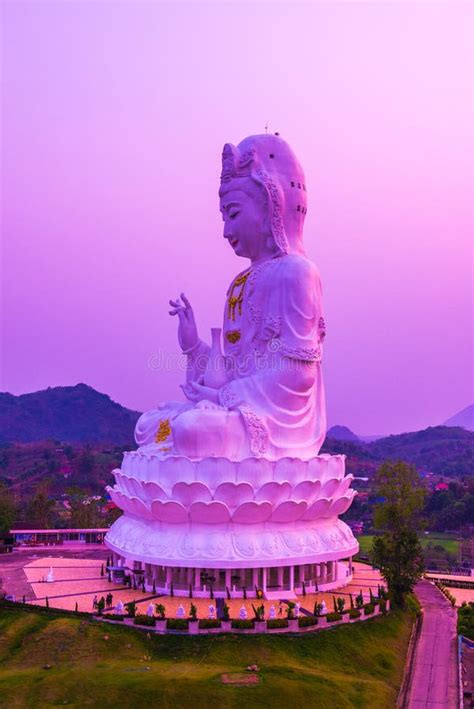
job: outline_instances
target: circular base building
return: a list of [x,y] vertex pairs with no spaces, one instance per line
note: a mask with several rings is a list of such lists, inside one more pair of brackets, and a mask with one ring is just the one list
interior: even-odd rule
[[165,456],[150,447],[125,454],[122,468],[114,471],[116,484],[107,491],[124,513],[112,526],[104,541],[113,553],[114,566],[127,568],[144,582],[146,588],[165,594],[208,597],[211,592],[217,597],[253,597],[278,598],[284,593],[288,599],[301,592],[334,589],[348,583],[352,576],[351,557],[358,552],[358,544],[348,526],[338,518],[350,505],[355,494],[350,488],[352,476],[344,476],[345,456],[320,455],[306,461],[291,457],[273,461],[262,458],[249,458],[239,461],[213,457],[194,460],[180,456]]

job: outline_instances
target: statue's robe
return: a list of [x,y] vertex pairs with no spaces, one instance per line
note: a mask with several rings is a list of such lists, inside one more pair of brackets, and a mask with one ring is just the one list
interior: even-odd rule
[[[172,444],[169,452],[197,457],[224,455],[234,459],[251,455],[276,459],[285,456],[307,459],[318,454],[326,433],[324,390],[321,367],[324,324],[321,308],[321,289],[318,271],[312,262],[297,253],[275,257],[237,275],[229,286],[224,313],[223,332],[227,382],[218,390],[219,406],[171,402],[143,415],[136,425],[136,440],[139,445],[149,444],[156,440],[168,449],[171,441],[159,440],[160,422],[166,419],[170,423]],[[199,381],[205,371],[210,353],[210,346],[201,341],[188,356],[187,381]]]

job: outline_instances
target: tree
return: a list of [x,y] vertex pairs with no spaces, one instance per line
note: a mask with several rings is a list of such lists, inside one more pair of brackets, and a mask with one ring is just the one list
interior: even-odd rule
[[422,485],[415,467],[401,461],[394,462],[388,461],[379,468],[374,479],[376,496],[381,500],[375,507],[374,526],[380,532],[373,540],[373,561],[380,569],[387,583],[394,602],[402,605],[405,593],[412,591],[415,584],[421,576],[424,570],[423,552],[418,537],[418,532],[422,525],[421,514],[423,509],[426,492]]
[[27,507],[27,520],[32,526],[44,529],[50,528],[52,524],[52,511],[55,505],[55,501],[49,495],[49,487],[46,482],[42,482],[37,487],[34,494]]
[[0,536],[8,534],[15,520],[16,514],[16,506],[12,495],[7,486],[0,482]]
[[72,487],[67,489],[71,512],[71,518],[70,523],[72,527],[85,529],[90,528],[95,528],[101,526],[102,521],[100,509],[100,501],[88,495],[80,487]]

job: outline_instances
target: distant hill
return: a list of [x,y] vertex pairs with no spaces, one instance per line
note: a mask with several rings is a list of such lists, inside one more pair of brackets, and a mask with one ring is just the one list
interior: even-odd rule
[[132,443],[134,427],[140,413],[128,409],[113,401],[108,395],[100,393],[88,385],[78,384],[75,386],[57,387],[18,396],[7,393],[0,393],[0,442],[30,442],[51,439],[67,442],[97,442]]
[[339,425],[335,425],[330,428],[327,432],[327,437],[337,440],[357,441],[359,440],[358,436],[351,431],[348,427]]
[[455,427],[462,427],[470,431],[474,431],[474,404],[471,404],[459,412],[448,419],[443,423],[444,426]]
[[332,453],[342,453],[348,456],[348,471],[359,475],[363,470],[370,474],[386,459],[400,459],[415,464],[418,469],[450,477],[457,477],[474,474],[474,433],[463,428],[455,427],[438,426],[415,432],[388,436],[372,442],[340,440],[327,437],[321,452]]

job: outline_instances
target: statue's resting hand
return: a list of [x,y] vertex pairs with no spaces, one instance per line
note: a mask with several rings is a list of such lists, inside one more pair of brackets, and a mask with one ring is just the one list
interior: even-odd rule
[[219,401],[218,390],[205,386],[202,382],[202,378],[197,382],[190,382],[184,386],[180,385],[185,395],[189,401],[195,404],[204,401],[215,405],[219,405]]
[[192,306],[184,293],[181,293],[179,298],[175,300],[170,300],[169,303],[173,309],[169,311],[170,315],[178,315],[179,320],[178,333],[178,339],[181,349],[184,351],[191,349],[197,344],[199,339]]

